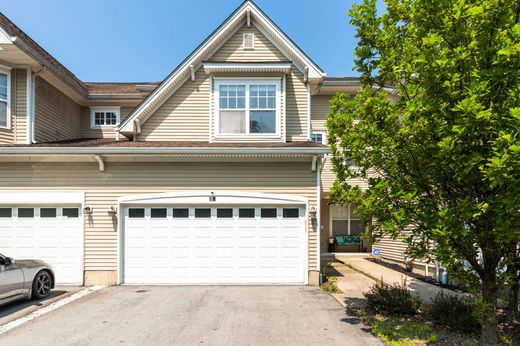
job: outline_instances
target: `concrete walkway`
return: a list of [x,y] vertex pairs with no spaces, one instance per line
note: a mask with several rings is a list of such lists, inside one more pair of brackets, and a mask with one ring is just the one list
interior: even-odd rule
[[327,276],[335,276],[337,279],[337,286],[343,292],[335,294],[332,294],[337,301],[345,307],[361,307],[364,303],[363,299],[364,299],[363,293],[369,290],[376,282],[367,276],[353,269],[342,263],[333,262],[330,267],[325,269],[323,273]]
[[[350,267],[349,269],[354,272],[359,271],[357,274],[364,273],[385,283],[390,284],[399,284],[403,283],[425,303],[430,303],[432,299],[437,293],[442,292],[448,295],[466,295],[465,293],[455,292],[451,290],[436,286],[406,275],[398,271],[388,268],[384,266],[367,260],[363,258],[351,257],[336,257],[336,260],[341,262]],[[350,292],[350,289],[355,287],[360,284],[359,278],[348,271],[344,271],[348,280],[349,275],[354,282],[347,285],[347,292]],[[373,285],[376,282],[370,278],[369,281],[364,281],[365,284]],[[338,286],[341,287],[338,279]]]

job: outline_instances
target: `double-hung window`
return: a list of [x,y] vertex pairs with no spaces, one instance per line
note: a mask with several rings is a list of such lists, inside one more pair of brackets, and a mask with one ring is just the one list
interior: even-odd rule
[[107,126],[109,127],[113,127],[119,124],[120,118],[120,108],[118,107],[101,108],[95,107],[91,107],[91,128],[98,128]]
[[0,72],[0,128],[10,128],[10,72],[2,70]]
[[218,126],[217,133],[224,136],[229,135],[275,135],[279,133],[279,105],[280,81],[276,80],[242,81],[229,81],[223,80],[216,83],[218,99]]

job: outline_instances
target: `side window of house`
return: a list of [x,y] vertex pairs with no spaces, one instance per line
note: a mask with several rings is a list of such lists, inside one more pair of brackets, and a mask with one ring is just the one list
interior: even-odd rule
[[218,132],[219,135],[251,135],[274,134],[278,133],[278,102],[277,90],[279,87],[279,82],[275,81],[271,82],[249,81],[237,82],[235,83],[222,81],[218,85]]
[[5,72],[0,72],[0,128],[10,128],[10,116],[9,112],[10,106],[10,99],[9,101],[10,89],[10,77],[9,73]]
[[323,137],[325,137],[323,132],[313,132],[315,133],[311,133],[311,140],[318,143],[323,144],[324,144],[325,138]]
[[356,206],[354,204],[347,206],[342,206],[332,205],[330,209],[333,235],[361,235],[363,230],[361,224],[361,219],[359,215],[356,210]]
[[112,127],[118,125],[120,121],[120,110],[117,106],[112,108],[91,108],[91,128],[98,128],[106,126]]

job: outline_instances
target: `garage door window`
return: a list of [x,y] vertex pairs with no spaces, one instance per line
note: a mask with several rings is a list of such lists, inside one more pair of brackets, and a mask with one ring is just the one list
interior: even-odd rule
[[172,218],[188,218],[189,216],[189,209],[187,208],[173,208]]
[[144,218],[145,212],[146,211],[142,208],[130,208],[129,211],[129,218]]
[[275,208],[262,208],[261,211],[261,217],[264,218],[276,218],[277,216],[277,209]]
[[56,216],[56,208],[41,208],[40,211],[40,217],[43,218],[55,218]]
[[298,218],[299,216],[299,209],[297,208],[283,208],[283,217],[286,218]]
[[211,216],[211,209],[209,208],[196,208],[195,211],[195,218],[210,218]]
[[11,218],[12,216],[12,209],[10,208],[0,208],[0,217],[5,218]]
[[151,208],[151,218],[166,218],[167,216],[167,209],[165,208]]
[[254,218],[255,216],[255,209],[253,208],[240,208],[239,211],[239,217],[242,218]]
[[30,218],[34,217],[34,209],[32,208],[18,208],[18,217],[21,218]]
[[231,208],[218,208],[217,211],[217,218],[232,218],[233,216],[233,209]]
[[63,208],[63,215],[64,217],[73,218],[78,218],[79,216],[79,209],[77,208]]

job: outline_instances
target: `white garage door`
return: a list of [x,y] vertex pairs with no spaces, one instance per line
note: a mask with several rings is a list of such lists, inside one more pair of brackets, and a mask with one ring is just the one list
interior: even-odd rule
[[124,251],[124,283],[144,283],[159,284],[174,283],[191,284],[234,283],[303,283],[305,266],[305,226],[304,207],[164,207],[155,207],[127,208],[125,212]]
[[82,221],[80,208],[76,206],[50,206],[40,207],[24,206],[10,207],[0,206],[0,253],[16,259],[42,259],[51,265],[55,273],[57,283],[72,284],[82,284],[82,263],[83,254],[82,247]]

